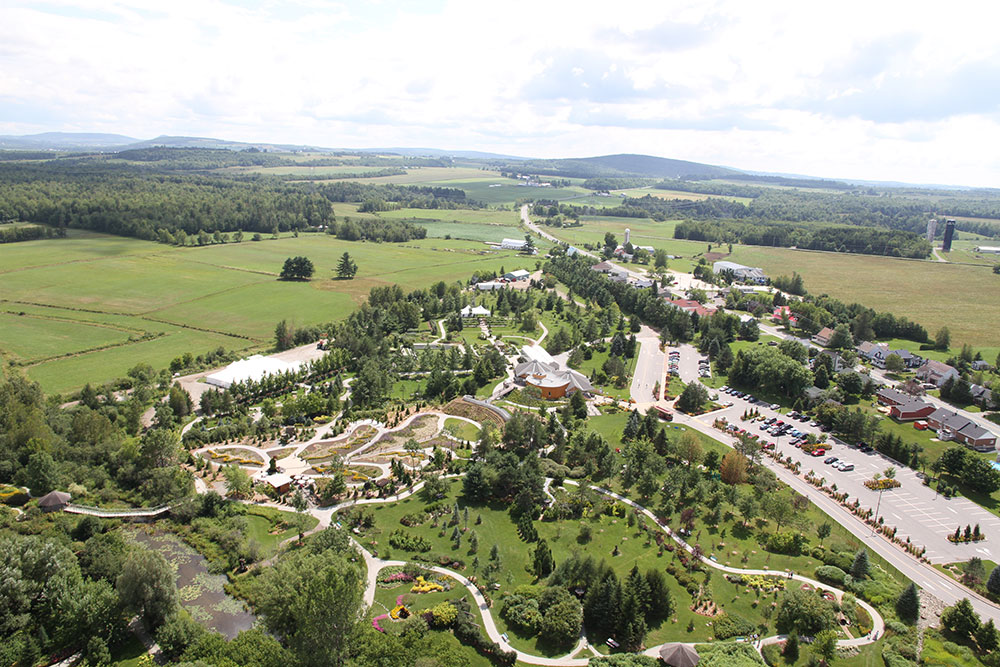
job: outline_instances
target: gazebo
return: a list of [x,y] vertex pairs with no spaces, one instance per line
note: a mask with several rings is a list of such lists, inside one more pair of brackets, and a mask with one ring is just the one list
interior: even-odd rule
[[58,491],[52,491],[38,500],[38,505],[43,511],[48,512],[61,510],[71,501],[71,495],[67,493]]
[[661,660],[672,667],[693,667],[698,664],[700,657],[696,651],[692,646],[681,643],[670,643],[664,645],[659,652]]

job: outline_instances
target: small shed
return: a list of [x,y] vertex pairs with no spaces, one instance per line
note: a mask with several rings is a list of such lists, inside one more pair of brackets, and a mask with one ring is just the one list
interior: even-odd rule
[[293,482],[292,478],[285,474],[281,473],[265,474],[258,477],[259,481],[270,486],[279,494],[285,494],[290,490]]
[[71,497],[69,493],[58,491],[52,491],[45,495],[39,500],[38,504],[41,509],[46,512],[61,511],[70,503]]

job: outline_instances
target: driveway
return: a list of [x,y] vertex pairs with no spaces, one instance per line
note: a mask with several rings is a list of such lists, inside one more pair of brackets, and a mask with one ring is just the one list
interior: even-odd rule
[[631,396],[636,402],[643,403],[659,400],[653,393],[654,388],[659,382],[662,391],[665,369],[665,354],[660,348],[659,339],[655,331],[648,327],[643,325],[636,337],[637,342],[640,346],[631,388]]

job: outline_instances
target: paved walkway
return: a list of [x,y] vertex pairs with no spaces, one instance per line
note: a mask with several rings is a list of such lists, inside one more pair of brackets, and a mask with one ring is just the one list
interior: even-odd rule
[[[575,658],[571,657],[587,645],[585,637],[581,637],[576,646],[565,656],[552,658],[538,656],[518,650],[512,646],[501,636],[485,598],[475,585],[464,576],[450,569],[418,563],[419,567],[453,578],[465,587],[473,597],[480,612],[484,632],[505,651],[514,651],[521,662],[537,665],[575,667],[588,664],[589,658]],[[405,561],[379,559],[371,554],[352,539],[365,561],[367,568],[367,583],[364,598],[369,607],[374,602],[378,571],[388,566],[405,566]],[[695,550],[666,526],[662,525],[651,511],[638,503],[601,487],[590,485],[591,489],[630,505],[647,516],[682,548],[693,554]],[[743,569],[726,566],[703,556],[700,560],[707,566],[730,574],[774,576],[780,577],[789,575],[785,573],[766,570]],[[859,598],[858,602],[872,617],[874,636],[881,636],[884,632],[884,622],[880,614],[870,605]],[[840,600],[844,592],[836,588],[804,576],[792,573],[789,578],[831,592]],[[862,637],[839,640],[838,647],[856,647],[874,642],[870,633]],[[417,492],[422,483],[398,497],[387,499],[368,499],[368,502],[392,502]],[[367,501],[351,501],[325,511],[328,525],[332,511],[355,504],[363,504]],[[656,657],[662,644],[647,648],[644,654]],[[768,643],[782,640],[782,635],[762,641]],[[576,481],[566,480],[566,484],[579,485]],[[546,491],[552,480],[546,480]]]

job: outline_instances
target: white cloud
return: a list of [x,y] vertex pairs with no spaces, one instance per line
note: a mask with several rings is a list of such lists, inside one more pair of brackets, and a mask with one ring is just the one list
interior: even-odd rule
[[998,10],[989,5],[948,6],[928,2],[750,3],[735,0],[607,3],[515,0],[505,3],[321,0],[226,2],[219,0],[176,0],[156,4],[143,0],[9,0],[0,7],[0,132],[17,134],[51,130],[120,132],[147,139],[160,134],[187,134],[348,147],[401,145],[484,150],[544,157],[639,152],[754,169],[832,176],[1000,186],[1000,164],[984,147],[1000,138],[1000,47],[992,34]]

